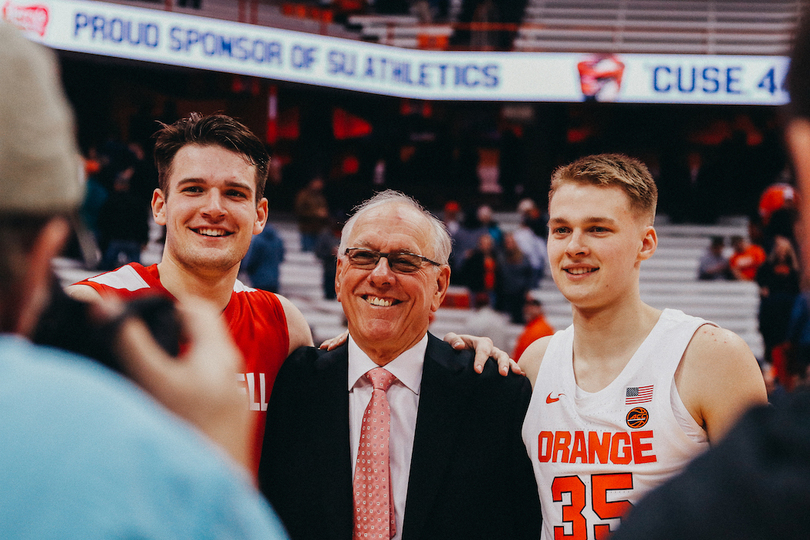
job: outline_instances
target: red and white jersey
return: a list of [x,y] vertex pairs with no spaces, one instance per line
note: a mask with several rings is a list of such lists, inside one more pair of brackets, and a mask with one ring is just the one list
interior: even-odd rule
[[576,385],[573,367],[573,326],[556,333],[550,341],[538,373],[531,402],[523,424],[522,435],[535,472],[543,514],[542,540],[568,538],[578,540],[595,540],[604,538],[618,528],[622,515],[646,493],[678,472],[694,457],[709,447],[706,433],[691,416],[679,397],[674,380],[674,375],[687,346],[698,328],[708,322],[674,310],[665,310],[651,332],[616,379],[605,388],[595,393],[584,392]]
[[[268,399],[276,376],[288,353],[289,341],[287,322],[283,307],[274,293],[251,288],[236,280],[230,301],[222,313],[230,333],[243,355],[245,364],[244,371],[236,374],[238,382],[243,386],[247,399],[247,404],[255,414],[255,435],[253,449],[253,471],[257,473],[263,439]],[[152,294],[159,294],[175,299],[161,284],[157,265],[146,267],[136,263],[131,263],[120,268],[82,281],[77,284],[91,286],[103,296],[129,299]]]

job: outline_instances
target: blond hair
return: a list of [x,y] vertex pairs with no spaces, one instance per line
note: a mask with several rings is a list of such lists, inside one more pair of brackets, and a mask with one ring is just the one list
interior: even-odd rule
[[655,216],[658,194],[656,185],[647,167],[639,160],[620,154],[600,154],[583,157],[568,165],[560,167],[552,174],[549,198],[549,203],[558,188],[567,183],[592,184],[601,187],[620,187],[629,198],[631,207],[639,215],[647,216],[652,224]]

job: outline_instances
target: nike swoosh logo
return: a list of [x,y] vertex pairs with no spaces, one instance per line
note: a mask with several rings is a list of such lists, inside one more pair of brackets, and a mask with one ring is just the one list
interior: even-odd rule
[[552,398],[551,395],[553,393],[551,393],[547,396],[546,401],[546,403],[549,404],[559,401],[560,397],[561,396],[566,394],[561,393],[560,392],[556,398]]

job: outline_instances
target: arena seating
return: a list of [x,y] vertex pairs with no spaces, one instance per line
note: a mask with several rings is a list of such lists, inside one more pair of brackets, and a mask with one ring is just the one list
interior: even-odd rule
[[360,34],[335,21],[332,17],[321,10],[311,9],[295,9],[288,5],[294,2],[258,0],[203,0],[200,9],[177,6],[176,0],[104,0],[114,3],[152,9],[169,10],[174,12],[207,17],[228,21],[242,22],[281,29],[353,39],[361,39]]
[[748,0],[706,2],[700,0],[528,0],[523,22],[514,41],[514,49],[520,51],[616,53],[717,54],[781,55],[787,53],[792,29],[799,16],[801,4],[798,0],[769,0],[765,2]]
[[[792,29],[799,17],[802,2],[798,0],[720,0],[711,2],[700,0],[528,0],[513,46],[516,51],[615,53],[724,54],[779,55],[787,53]],[[175,0],[107,0],[115,3],[180,12],[285,29],[368,41],[405,48],[446,49],[458,25],[457,18],[464,0],[451,0],[448,20],[438,24],[427,23],[414,14],[390,15],[368,13],[344,14],[346,24],[340,24],[332,12],[327,13],[312,2],[289,0],[204,0],[201,9],[177,7]]]

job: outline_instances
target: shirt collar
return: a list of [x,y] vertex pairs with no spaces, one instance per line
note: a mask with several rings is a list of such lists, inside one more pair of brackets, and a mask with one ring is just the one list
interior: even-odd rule
[[[419,342],[383,367],[395,376],[401,383],[415,394],[418,395],[420,391],[424,358],[428,341],[428,337],[426,333]],[[356,343],[350,335],[348,339],[349,368],[348,387],[349,392],[356,386],[363,375],[373,368],[380,367],[369,358]]]

